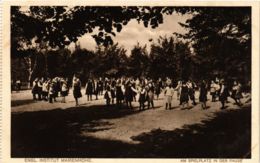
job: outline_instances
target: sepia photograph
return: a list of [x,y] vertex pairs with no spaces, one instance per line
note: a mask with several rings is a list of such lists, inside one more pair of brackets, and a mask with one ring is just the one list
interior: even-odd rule
[[12,5],[10,9],[10,89],[11,94],[10,123],[10,158],[158,158],[185,159],[189,158],[246,159],[252,159],[252,108],[252,99],[252,6],[149,6],[96,6]]

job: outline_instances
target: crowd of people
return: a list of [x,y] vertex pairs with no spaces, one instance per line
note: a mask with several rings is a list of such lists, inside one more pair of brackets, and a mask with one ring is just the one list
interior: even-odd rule
[[[154,80],[147,78],[129,78],[124,77],[120,78],[91,78],[86,81],[84,92],[88,101],[97,100],[100,96],[104,98],[106,106],[116,105],[118,107],[125,105],[132,110],[132,102],[139,102],[139,110],[154,108],[154,100],[158,100],[160,94],[163,94],[165,103],[165,109],[172,109],[174,92],[177,92],[177,99],[181,108],[189,108],[189,101],[191,101],[192,105],[197,105],[195,94],[196,90],[199,90],[199,101],[201,104],[202,109],[207,109],[206,101],[208,101],[207,96],[208,92],[210,93],[212,102],[220,101],[222,105],[221,109],[225,109],[225,104],[229,96],[233,99],[237,105],[241,106],[242,104],[240,99],[243,98],[242,91],[242,84],[235,80],[230,88],[224,79],[218,80],[220,79],[212,80],[209,84],[205,80],[196,83],[190,80],[184,81],[179,81],[175,84],[170,78]],[[32,92],[34,100],[44,100],[50,103],[57,102],[56,97],[61,97],[61,102],[66,103],[65,97],[69,95],[69,89],[71,86],[76,106],[79,106],[79,100],[82,96],[82,83],[78,76],[74,76],[70,87],[68,79],[57,77],[52,79],[36,78],[33,82]]]

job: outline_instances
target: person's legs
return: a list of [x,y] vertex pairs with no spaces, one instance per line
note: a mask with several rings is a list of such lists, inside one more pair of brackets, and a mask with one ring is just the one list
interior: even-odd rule
[[186,105],[187,103],[187,107],[189,107],[189,102],[187,100]]
[[126,104],[127,108],[129,108],[128,101],[126,99]]
[[116,100],[116,104],[119,105],[119,100],[117,96]]
[[33,94],[33,100],[38,100],[36,98],[36,94],[34,92]]
[[237,98],[233,97],[233,98],[235,102],[235,104],[239,105],[238,104]]
[[195,97],[193,93],[192,97],[193,105],[194,105],[198,104],[195,102]]
[[42,92],[42,100],[46,101],[44,100],[46,100],[46,96],[45,92]]
[[65,96],[62,97],[62,102],[65,103]]
[[201,102],[202,109],[206,109],[206,102]]
[[43,93],[39,92],[38,95],[38,100],[41,100],[42,98],[41,94]]
[[202,101],[201,104],[201,108],[204,109],[204,105]]
[[76,106],[78,106],[78,98],[75,97]]
[[181,106],[183,107],[180,108],[184,109],[184,107],[185,103],[183,102],[181,102]]
[[52,103],[53,102],[52,98],[53,98],[51,94],[49,97],[49,103]]
[[223,109],[225,108],[225,100],[221,100],[222,107],[220,108]]
[[131,101],[129,101],[129,105],[130,109],[133,109]]
[[107,108],[110,104],[109,100],[110,101],[111,100],[107,99],[106,98],[106,102]]
[[238,105],[241,106],[242,104],[241,100],[240,99],[239,97],[237,100],[238,101]]

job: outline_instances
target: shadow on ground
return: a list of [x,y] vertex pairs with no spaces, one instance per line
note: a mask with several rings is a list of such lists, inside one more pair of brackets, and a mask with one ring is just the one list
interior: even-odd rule
[[251,144],[251,107],[234,110],[227,110],[216,113],[216,117],[201,124],[187,125],[180,129],[176,129],[172,131],[168,131],[157,129],[132,137],[132,139],[140,142],[140,144],[130,144],[119,141],[93,138],[79,135],[83,126],[89,132],[97,132],[92,129],[98,126],[100,130],[109,130],[110,127],[102,128],[102,125],[110,126],[109,122],[105,121],[97,121],[103,119],[121,118],[129,115],[141,113],[140,112],[126,109],[108,109],[103,106],[93,106],[91,107],[82,107],[66,109],[66,110],[57,109],[49,111],[45,111],[22,113],[13,113],[11,127],[11,157],[80,157],[103,158],[240,158],[251,158],[250,148]]
[[13,107],[22,105],[26,105],[37,102],[32,99],[27,99],[25,100],[15,100],[11,101],[11,107]]

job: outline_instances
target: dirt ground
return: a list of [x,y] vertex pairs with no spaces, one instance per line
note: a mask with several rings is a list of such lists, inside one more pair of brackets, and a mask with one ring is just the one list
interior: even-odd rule
[[[227,108],[223,110],[220,109],[220,102],[210,102],[211,97],[208,95],[207,110],[202,110],[200,104],[184,109],[180,109],[179,102],[175,94],[173,101],[173,108],[170,110],[165,110],[163,95],[160,95],[159,100],[155,100],[155,108],[143,111],[139,111],[138,102],[133,102],[134,109],[118,108],[116,106],[106,107],[103,97],[99,96],[99,100],[87,101],[86,95],[79,99],[80,106],[76,107],[71,91],[66,99],[66,103],[61,103],[59,97],[56,102],[51,104],[44,101],[33,101],[30,91],[12,92],[11,110],[12,114],[11,125],[11,149],[12,157],[87,157],[116,158],[120,157],[139,158],[153,158],[206,157],[216,158],[221,157],[235,158],[250,157],[251,133],[251,101],[244,103],[251,97],[248,95],[244,95],[243,106],[237,106],[231,98],[228,99]],[[198,101],[198,92],[196,92],[196,101]]]

